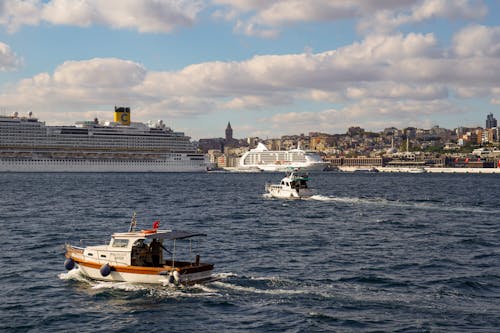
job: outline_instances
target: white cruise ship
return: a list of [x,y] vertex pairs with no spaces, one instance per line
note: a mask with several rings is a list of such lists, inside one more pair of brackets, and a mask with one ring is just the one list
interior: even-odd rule
[[299,168],[304,171],[321,171],[325,169],[328,163],[322,160],[321,156],[316,151],[306,151],[299,148],[286,151],[271,151],[262,143],[258,143],[257,147],[245,153],[240,159],[238,169],[244,170],[276,171],[281,172],[286,171],[292,168]]
[[11,116],[0,116],[0,172],[202,172],[207,170],[207,161],[204,155],[196,152],[188,136],[181,132],[175,132],[161,121],[146,124],[130,121],[130,107],[115,107],[114,122],[99,123],[97,119],[93,121],[76,122],[74,126],[49,126],[33,117],[31,113],[26,117],[20,117],[16,112]]

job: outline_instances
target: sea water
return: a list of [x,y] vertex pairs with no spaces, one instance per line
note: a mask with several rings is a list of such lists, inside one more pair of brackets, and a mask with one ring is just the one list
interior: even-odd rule
[[[500,175],[311,173],[310,185],[318,192],[312,199],[295,201],[270,198],[263,194],[265,182],[279,182],[283,175],[277,173],[137,174],[118,173],[100,174],[40,173],[26,174],[0,173],[0,331],[7,332],[401,332],[497,332],[500,325]],[[81,276],[77,270],[67,272],[64,268],[64,243],[78,244],[83,239],[106,244],[111,233],[127,231],[133,211],[137,213],[138,229],[148,229],[154,220],[160,220],[162,228],[198,231],[209,235],[194,244],[203,261],[214,263],[217,282],[181,288],[92,281]]]

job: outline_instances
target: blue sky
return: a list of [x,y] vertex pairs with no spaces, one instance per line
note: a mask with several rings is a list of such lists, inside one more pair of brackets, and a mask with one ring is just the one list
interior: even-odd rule
[[194,1],[172,0],[26,0],[0,0],[0,114],[32,112],[40,119],[50,124],[71,124],[75,121],[98,118],[102,121],[112,120],[114,105],[128,105],[133,109],[132,121],[163,120],[174,129],[184,131],[195,139],[222,136],[229,120],[237,138],[252,136],[267,138],[318,131],[329,133],[345,133],[349,126],[360,126],[368,130],[378,131],[391,126],[428,128],[432,127],[483,126],[488,112],[500,118],[500,6],[498,0],[313,0],[204,0]]

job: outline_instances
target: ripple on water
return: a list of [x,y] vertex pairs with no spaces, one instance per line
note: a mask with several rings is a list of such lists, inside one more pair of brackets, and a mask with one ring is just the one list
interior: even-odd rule
[[[0,174],[0,213],[4,237],[1,245],[2,297],[0,312],[8,320],[0,321],[0,330],[8,332],[62,331],[97,332],[135,332],[142,327],[154,332],[194,330],[248,332],[403,331],[494,332],[500,325],[498,310],[500,268],[497,263],[499,256],[498,199],[490,193],[497,193],[500,185],[496,176],[433,175],[318,173],[310,181],[318,194],[307,200],[292,201],[269,198],[262,194],[265,182],[280,175],[258,174]],[[64,272],[63,244],[68,241],[78,243],[82,238],[107,242],[110,233],[126,230],[133,211],[138,213],[139,228],[147,228],[158,218],[166,228],[196,230],[209,236],[196,244],[203,258],[215,264],[216,282],[182,288],[91,281],[74,271]]]

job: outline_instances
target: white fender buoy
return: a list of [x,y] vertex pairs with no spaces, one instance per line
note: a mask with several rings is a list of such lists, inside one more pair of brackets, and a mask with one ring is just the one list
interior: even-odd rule
[[75,264],[74,260],[71,258],[67,258],[64,263],[64,267],[68,270],[72,270],[74,268]]
[[102,265],[100,269],[100,274],[104,277],[108,276],[111,272],[111,268],[109,264],[107,263],[103,265]]

